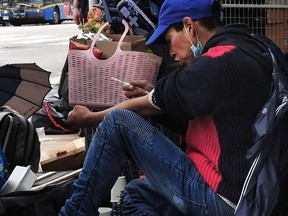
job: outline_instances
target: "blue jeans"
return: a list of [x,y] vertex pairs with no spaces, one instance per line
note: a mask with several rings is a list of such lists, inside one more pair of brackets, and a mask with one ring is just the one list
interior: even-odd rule
[[204,181],[191,161],[186,157],[185,153],[154,127],[145,120],[133,112],[126,110],[115,110],[105,117],[101,124],[98,127],[89,147],[83,167],[78,179],[74,185],[74,191],[71,198],[67,200],[59,215],[76,216],[85,216],[98,215],[98,209],[102,202],[109,194],[112,187],[120,174],[121,168],[125,163],[129,153],[137,165],[145,175],[147,179],[134,181],[127,185],[127,188],[123,194],[124,215],[147,215],[151,216],[158,215],[197,215],[195,216],[207,215],[216,216],[233,215],[233,209],[216,194],[209,187]]

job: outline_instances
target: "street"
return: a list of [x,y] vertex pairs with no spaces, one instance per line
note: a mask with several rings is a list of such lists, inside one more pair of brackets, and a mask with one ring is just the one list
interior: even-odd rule
[[0,26],[0,64],[11,63],[35,63],[44,69],[51,72],[50,80],[52,84],[58,83],[59,79],[67,54],[68,50],[69,38],[73,36],[77,35],[81,32],[76,24],[70,20],[58,25],[51,25],[47,24],[39,25],[23,25],[18,27],[12,26]]

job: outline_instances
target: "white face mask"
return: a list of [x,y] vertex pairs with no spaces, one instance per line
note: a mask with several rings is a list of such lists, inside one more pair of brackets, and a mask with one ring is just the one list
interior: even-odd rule
[[202,43],[200,41],[196,30],[197,44],[195,47],[190,37],[189,36],[187,29],[184,26],[187,35],[191,43],[191,47],[190,48],[195,58],[199,57],[200,56],[201,56],[203,49]]

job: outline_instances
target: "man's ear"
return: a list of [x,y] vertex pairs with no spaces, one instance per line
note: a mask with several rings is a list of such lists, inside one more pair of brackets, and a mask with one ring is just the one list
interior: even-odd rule
[[191,33],[191,36],[194,36],[195,32],[195,24],[193,20],[189,17],[184,17],[183,19],[183,23],[184,29],[185,27],[187,31],[190,35]]
[[192,19],[189,17],[184,17],[183,20],[183,24],[184,28],[187,28],[185,29],[190,30],[190,28],[192,25],[191,26]]

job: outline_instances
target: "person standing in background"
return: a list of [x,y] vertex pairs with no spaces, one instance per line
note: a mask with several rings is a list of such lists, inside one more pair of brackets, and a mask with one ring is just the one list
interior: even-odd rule
[[74,20],[76,25],[79,25],[84,23],[87,19],[87,15],[89,8],[89,4],[88,0],[74,0],[73,3],[73,20]]

